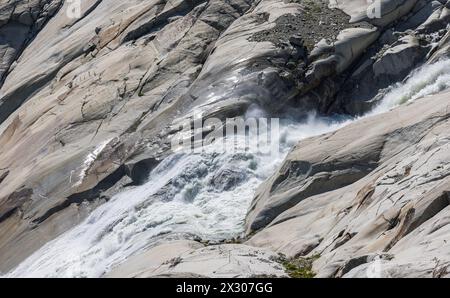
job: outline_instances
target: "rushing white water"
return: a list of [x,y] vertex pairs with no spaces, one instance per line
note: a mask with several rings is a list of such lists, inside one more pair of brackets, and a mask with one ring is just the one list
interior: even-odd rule
[[[99,145],[89,154],[88,155],[83,163],[82,168],[79,175],[78,180],[73,186],[74,187],[81,185],[86,175],[86,173],[97,158],[98,156],[105,148],[111,141],[113,139],[108,139]],[[70,178],[70,182],[72,182],[72,175]]]
[[384,112],[399,105],[428,95],[437,93],[450,87],[450,59],[442,60],[433,64],[427,64],[413,71],[405,82],[395,84],[387,89],[388,91],[380,103],[370,114],[376,114]]
[[[291,147],[304,138],[332,131],[353,121],[347,120],[315,117],[313,115],[302,123],[281,122],[280,149],[277,155],[254,152],[215,152],[214,143],[202,153],[176,153],[164,160],[150,175],[148,182],[141,186],[126,190],[92,212],[88,218],[76,227],[42,247],[7,275],[11,277],[94,277],[101,276],[130,256],[153,244],[163,237],[198,237],[204,240],[217,241],[238,237],[243,231],[245,215],[257,188],[276,168],[282,161]],[[381,113],[406,101],[439,91],[448,86],[449,80],[450,61],[443,61],[433,65],[427,65],[415,72],[405,83],[394,86],[373,113]]]

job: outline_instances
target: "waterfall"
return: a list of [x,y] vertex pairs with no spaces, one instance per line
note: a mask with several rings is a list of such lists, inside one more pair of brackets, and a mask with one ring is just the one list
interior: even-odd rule
[[425,96],[437,93],[450,87],[450,59],[446,59],[432,64],[426,64],[413,71],[404,82],[398,83],[391,86],[386,90],[387,92],[383,97],[380,103],[370,114],[377,114],[385,112],[397,106]]
[[[350,123],[355,119],[318,117],[313,114],[301,123],[287,120],[280,121],[279,143],[281,148],[276,155],[245,151],[241,152],[216,152],[214,143],[201,153],[178,152],[173,154],[164,160],[151,172],[147,183],[133,188],[126,189],[95,210],[81,223],[61,236],[46,244],[5,276],[10,277],[100,277],[132,255],[167,238],[183,238],[198,239],[215,242],[240,236],[244,230],[244,222],[248,207],[251,203],[257,187],[272,174],[284,159],[289,151],[299,140],[333,131]],[[450,59],[430,65],[426,65],[413,72],[409,78],[403,82],[390,87],[378,106],[369,115],[385,112],[401,104],[450,87]]]

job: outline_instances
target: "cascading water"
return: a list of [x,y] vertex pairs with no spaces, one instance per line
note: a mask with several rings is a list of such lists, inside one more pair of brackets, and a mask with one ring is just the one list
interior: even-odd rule
[[437,93],[450,87],[450,60],[444,60],[431,64],[427,64],[413,71],[405,82],[395,84],[388,88],[388,92],[384,96],[380,103],[374,110],[369,113],[370,115],[382,113],[399,105],[428,95]]
[[[89,217],[76,227],[42,247],[7,275],[11,277],[94,277],[101,276],[130,256],[154,244],[163,237],[166,239],[179,237],[218,241],[239,236],[243,231],[245,216],[256,189],[276,168],[283,160],[290,148],[302,139],[335,130],[352,121],[312,116],[301,124],[282,120],[280,132],[280,149],[277,155],[245,151],[241,152],[217,152],[213,143],[201,153],[176,153],[164,160],[150,175],[148,182],[141,186],[125,190],[92,212]],[[450,59],[418,68],[406,82],[392,87],[370,115],[386,111],[400,104],[450,87]]]

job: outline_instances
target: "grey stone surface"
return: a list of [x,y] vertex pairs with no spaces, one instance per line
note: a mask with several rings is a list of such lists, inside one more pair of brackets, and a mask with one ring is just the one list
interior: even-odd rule
[[313,264],[319,277],[371,277],[371,270],[382,276],[402,277],[431,276],[438,274],[449,264],[447,244],[450,236],[446,231],[448,214],[449,166],[448,142],[449,138],[450,92],[445,92],[437,95],[426,97],[406,106],[395,109],[390,112],[361,120],[333,133],[306,140],[293,149],[280,171],[269,180],[257,197],[248,218],[249,231],[266,227],[251,238],[246,244],[265,247],[289,256],[314,255],[322,256]]
[[[396,81],[401,81],[419,63],[437,61],[448,54],[448,1],[437,1],[395,0],[383,1],[381,18],[369,20],[362,14],[368,9],[366,0],[346,0],[325,10],[328,0],[317,6],[310,1],[252,0],[204,1],[82,0],[81,19],[72,19],[67,13],[69,2],[53,0],[17,0],[0,2],[0,272],[8,271],[47,242],[74,226],[125,185],[143,183],[151,170],[170,153],[170,140],[180,132],[179,124],[197,112],[222,119],[245,114],[249,106],[256,104],[272,116],[295,109],[301,113],[312,110],[325,114],[338,113],[361,114],[373,107],[378,91]],[[382,159],[384,136],[377,135],[362,140],[346,151],[338,151],[332,146],[317,152],[317,139],[305,141],[305,150],[310,156],[307,162],[285,162],[281,176],[264,184],[248,221],[253,230],[263,228],[291,208],[325,192],[345,189],[376,171]],[[290,240],[304,248],[297,251],[311,251],[324,236],[318,233]],[[166,270],[157,274],[213,274],[199,271],[190,265],[186,272]],[[211,183],[238,183],[242,176],[234,175],[231,181],[221,176]],[[227,246],[224,250],[235,251],[238,255],[252,249],[244,246]],[[222,255],[220,251],[208,252],[196,249],[196,257]],[[328,272],[325,265],[317,265],[321,272]],[[241,269],[233,265],[230,276]],[[419,116],[410,123],[421,123]]]
[[0,5],[0,57],[2,57],[0,64],[0,88],[8,72],[12,71],[11,67],[18,58],[26,46],[42,28],[45,24],[55,13],[61,7],[62,0],[37,0],[25,1],[15,0],[13,1],[3,1]]
[[285,272],[283,266],[275,260],[279,257],[269,250],[256,248],[244,245],[233,244],[204,247],[196,242],[180,241],[179,242],[169,243],[157,246],[140,255],[131,258],[127,261],[107,274],[108,278],[121,277],[148,278],[149,277],[199,277],[226,278],[277,277],[288,277]]
[[[426,62],[433,62],[449,53],[443,44],[439,52],[437,44],[444,43],[444,36],[448,31],[448,26],[446,1],[383,1],[385,7],[393,7],[397,5],[402,12],[393,26],[384,28],[378,40],[365,50],[364,56],[348,71],[348,75],[340,82],[339,89],[332,95],[337,98],[328,111],[341,112],[361,115],[371,109],[380,90],[387,88],[394,82],[398,82],[404,80],[414,68]],[[349,1],[348,5],[353,5],[358,1]],[[407,7],[409,11],[404,11]],[[438,52],[432,57],[437,50]]]

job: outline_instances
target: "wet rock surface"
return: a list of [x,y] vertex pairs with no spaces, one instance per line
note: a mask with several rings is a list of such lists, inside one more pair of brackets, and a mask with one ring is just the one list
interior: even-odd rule
[[[44,245],[75,226],[117,193],[147,182],[150,172],[171,154],[171,140],[181,133],[180,123],[191,120],[199,110],[206,117],[224,118],[244,115],[255,104],[270,117],[294,111],[299,116],[314,110],[322,115],[334,114],[361,115],[372,109],[387,92],[390,84],[404,80],[419,64],[436,62],[449,55],[449,1],[393,0],[383,2],[380,18],[367,19],[367,1],[295,1],[263,0],[121,1],[115,0],[83,1],[80,18],[73,19],[67,13],[70,3],[66,1],[16,1],[0,3],[0,192],[0,272],[7,272]],[[383,248],[360,249],[373,239],[357,229],[345,228],[343,223],[335,232],[334,211],[322,217],[308,214],[309,208],[321,213],[336,206],[327,204],[330,200],[343,209],[361,189],[364,208],[380,190],[369,186],[368,179],[393,174],[383,168],[394,165],[386,160],[397,158],[385,148],[423,160],[434,148],[440,148],[440,166],[430,179],[417,183],[417,192],[434,190],[445,168],[444,143],[424,143],[434,129],[443,134],[445,121],[433,114],[429,102],[436,101],[435,107],[443,109],[448,97],[447,93],[414,104],[414,108],[398,113],[416,113],[398,122],[396,111],[374,120],[373,125],[363,123],[371,133],[355,142],[358,132],[343,130],[341,139],[331,144],[328,136],[305,140],[294,149],[279,172],[262,185],[247,220],[249,232],[261,231],[247,243],[294,256],[319,252],[323,255],[313,266],[323,276],[355,276],[363,272],[354,263],[370,265],[373,255],[383,250],[400,256],[401,247],[413,243],[440,224],[425,203],[430,197],[416,198],[423,207],[401,207],[383,215],[391,221],[386,224],[373,209],[356,208],[357,219],[342,221],[349,225],[358,221],[372,223],[366,232],[371,235],[375,226],[385,230]],[[240,185],[246,176],[227,167],[210,181],[210,187],[226,191]],[[252,258],[244,258],[250,268],[243,276],[266,274],[283,275],[278,267],[257,262],[253,271]],[[183,270],[164,269],[158,275],[182,274],[215,275],[188,264]],[[282,233],[292,245],[276,246],[271,231],[283,226],[290,233]],[[216,257],[224,252],[197,249],[193,260]],[[410,245],[411,251],[398,259],[383,261],[409,266],[415,245]],[[236,254],[238,259],[252,247],[237,245],[223,248]],[[318,219],[318,229],[307,233],[303,229],[312,218]],[[427,264],[405,273],[428,272]],[[242,268],[234,264],[226,276],[233,276]],[[437,189],[436,205],[443,206],[445,201]],[[187,197],[195,200],[196,190],[194,185]],[[418,244],[432,260],[436,255]],[[396,175],[387,182],[399,187]],[[410,228],[424,221],[424,230]],[[334,257],[330,247],[343,248]],[[391,123],[390,131],[376,121]],[[357,253],[359,261],[351,262],[351,256]],[[143,268],[144,276],[156,274]],[[128,268],[126,272],[135,275],[137,271]],[[265,252],[262,258],[266,259],[273,253]],[[344,198],[327,197],[334,193]],[[165,187],[172,190],[173,180]],[[415,174],[413,165],[407,172]],[[308,204],[302,212],[296,209]]]
[[[247,242],[251,245],[266,247],[290,256],[318,255],[322,256],[313,265],[319,277],[370,277],[371,266],[377,266],[379,277],[405,277],[422,276],[431,277],[436,273],[435,266],[448,266],[449,258],[446,246],[449,236],[445,231],[445,218],[448,214],[448,156],[449,92],[441,94],[423,98],[414,103],[381,115],[370,117],[352,124],[334,133],[303,141],[289,154],[285,163],[278,173],[273,176],[261,190],[248,217],[248,230],[262,229]],[[362,130],[367,132],[363,137],[358,134]],[[322,171],[314,171],[315,167],[321,167]],[[436,238],[430,235],[435,232]]]

